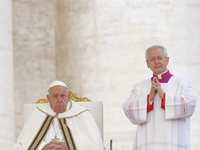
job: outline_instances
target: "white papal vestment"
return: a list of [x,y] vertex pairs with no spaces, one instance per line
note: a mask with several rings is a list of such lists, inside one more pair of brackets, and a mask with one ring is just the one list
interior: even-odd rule
[[[66,111],[57,115],[57,118],[54,118],[46,135],[43,140],[40,144],[37,149],[39,150],[43,148],[44,145],[48,143],[54,138],[55,134],[57,134],[57,136],[60,140],[64,142],[62,133],[60,129],[59,128],[58,122],[58,118],[66,118],[66,121],[68,126],[71,130],[76,146],[78,150],[102,150],[104,149],[101,135],[98,127],[90,111],[76,103],[72,101],[70,101],[70,103],[69,110]],[[14,147],[14,150],[27,150],[37,133],[45,119],[46,116],[48,115],[52,116],[56,116],[56,114],[51,108],[49,102],[48,104],[41,106],[36,109],[35,109],[26,122],[21,133],[20,134]]]
[[190,150],[190,137],[189,132],[190,128],[189,119],[194,112],[197,98],[196,92],[195,92],[191,83],[187,80],[183,78],[172,76],[168,82],[169,83],[161,83],[161,87],[165,93],[165,109],[161,109],[161,99],[157,94],[154,100],[154,106],[153,110],[147,113],[147,95],[149,94],[151,86],[151,79],[145,80],[136,84],[133,89],[129,98],[125,102],[122,107],[126,115],[133,124],[138,125],[135,140],[134,146],[134,150]]

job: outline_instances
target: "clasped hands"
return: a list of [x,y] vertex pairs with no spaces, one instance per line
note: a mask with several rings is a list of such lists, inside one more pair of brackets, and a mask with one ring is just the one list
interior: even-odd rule
[[65,143],[60,141],[52,141],[54,140],[50,141],[49,143],[44,146],[42,150],[67,150],[66,147]]
[[164,92],[161,87],[161,85],[156,77],[155,76],[151,82],[151,87],[149,97],[150,100],[153,100],[156,95],[157,93],[161,99],[163,99],[164,93]]

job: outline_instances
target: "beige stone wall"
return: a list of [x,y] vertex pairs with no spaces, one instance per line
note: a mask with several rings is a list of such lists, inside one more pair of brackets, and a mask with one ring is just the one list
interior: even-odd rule
[[[169,68],[174,75],[184,76],[192,81],[199,95],[200,93],[199,86],[200,80],[198,77],[200,71],[199,67],[200,63],[198,50],[200,46],[200,27],[200,0],[192,1],[187,0],[181,1],[154,0],[146,1],[116,0],[115,2],[111,1],[99,0],[94,1],[88,0],[81,1],[51,0],[33,1],[13,0],[13,7],[14,55],[15,63],[15,90],[16,124],[16,137],[22,126],[20,122],[23,103],[30,103],[45,95],[45,90],[50,82],[56,78],[65,81],[71,89],[79,96],[86,96],[95,101],[100,100],[104,102],[104,142],[107,149],[109,149],[109,140],[113,138],[113,149],[117,149],[132,150],[133,141],[136,127],[131,124],[125,116],[121,107],[122,103],[128,98],[133,84],[139,81],[150,77],[151,73],[146,66],[145,62],[144,53],[145,49],[150,46],[156,44],[162,44],[168,49],[170,60]],[[200,110],[198,101],[196,112],[191,120],[191,150],[195,150],[199,147],[200,129],[198,125],[200,122],[198,115]]]
[[47,93],[46,94],[46,90],[51,81],[56,79],[56,64],[55,60],[56,58],[55,35],[55,24],[56,26],[55,17],[55,0],[41,0],[37,1],[21,0],[13,0],[13,35],[14,59],[15,99],[15,118],[16,126],[15,124],[16,132],[16,138],[18,135],[22,128],[22,109],[24,103],[33,103],[40,98],[45,98]]
[[14,141],[14,131],[15,133],[14,126],[14,99],[13,101],[14,96],[13,89],[14,91],[13,74],[13,58],[12,37],[12,4],[11,0],[6,0],[8,1],[0,1],[0,149],[8,150]]

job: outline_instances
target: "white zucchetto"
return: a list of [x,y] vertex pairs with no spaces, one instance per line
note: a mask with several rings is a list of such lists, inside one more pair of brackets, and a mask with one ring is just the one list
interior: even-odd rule
[[68,90],[68,87],[64,82],[60,81],[55,81],[51,83],[48,89],[49,91],[50,88],[58,85],[66,87]]

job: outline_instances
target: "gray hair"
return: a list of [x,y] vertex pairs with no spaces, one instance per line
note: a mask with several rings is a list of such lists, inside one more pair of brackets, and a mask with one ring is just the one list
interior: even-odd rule
[[147,61],[148,59],[148,54],[149,50],[151,50],[157,48],[161,48],[163,50],[165,57],[168,57],[167,51],[165,47],[160,45],[154,45],[150,47],[145,51],[145,57]]

